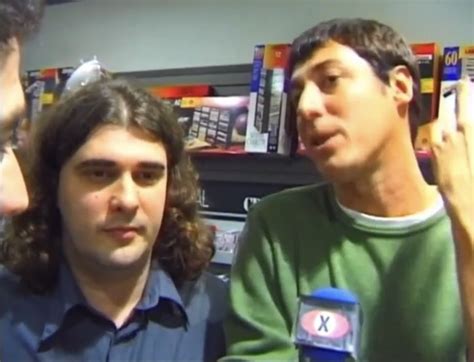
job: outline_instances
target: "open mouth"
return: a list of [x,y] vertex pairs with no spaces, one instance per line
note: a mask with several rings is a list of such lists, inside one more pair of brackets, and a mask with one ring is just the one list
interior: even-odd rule
[[327,134],[325,135],[319,135],[313,138],[312,143],[313,146],[319,147],[323,145],[329,140],[336,135],[334,134]]

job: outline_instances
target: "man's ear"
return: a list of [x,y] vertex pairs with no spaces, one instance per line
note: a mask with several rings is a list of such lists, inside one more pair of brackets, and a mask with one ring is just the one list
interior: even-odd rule
[[400,65],[395,67],[390,71],[389,76],[389,85],[392,91],[394,99],[398,105],[408,105],[414,97],[413,90],[413,79],[407,67],[402,65]]

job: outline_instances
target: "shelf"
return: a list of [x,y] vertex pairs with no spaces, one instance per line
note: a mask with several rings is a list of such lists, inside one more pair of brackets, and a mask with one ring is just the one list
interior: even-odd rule
[[238,95],[248,95],[250,91],[250,87],[252,64],[238,64],[236,65],[205,67],[198,67],[182,69],[176,69],[154,70],[130,72],[119,72],[114,74],[116,77],[125,78],[138,85],[144,87],[159,85],[196,84],[208,84],[212,86],[215,91],[215,95],[221,96]]
[[220,251],[216,251],[216,252],[212,260],[211,259],[211,263],[227,265],[231,265],[232,263],[234,254],[231,252]]
[[292,157],[262,154],[220,155],[201,155],[196,153],[192,155],[192,160],[200,174],[201,180],[243,182],[266,183],[292,185],[299,185],[317,182],[321,182],[322,178],[312,165],[311,161],[301,156]]

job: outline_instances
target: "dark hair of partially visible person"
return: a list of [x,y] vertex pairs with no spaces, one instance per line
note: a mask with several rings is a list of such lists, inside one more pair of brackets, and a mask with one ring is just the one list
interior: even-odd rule
[[14,37],[21,43],[24,39],[36,30],[39,26],[44,10],[44,0],[0,0],[0,61],[4,54],[8,53],[11,45],[10,42]]
[[91,133],[99,127],[109,124],[139,128],[154,136],[164,145],[168,160],[168,175],[167,196],[162,225],[151,256],[170,274],[176,285],[197,278],[208,265],[215,252],[211,232],[198,216],[198,196],[197,175],[185,150],[183,132],[171,108],[145,91],[120,80],[102,80],[90,84],[62,99],[48,110],[35,122],[32,133],[30,161],[27,176],[31,198],[31,206],[26,212],[13,218],[7,226],[6,237],[0,245],[0,262],[20,278],[29,289],[39,293],[49,291],[55,286],[61,255],[61,216],[57,206],[57,192],[60,171],[69,158],[84,144]]
[[411,138],[414,143],[420,121],[421,111],[421,96],[419,67],[409,45],[398,32],[389,26],[373,20],[356,18],[336,18],[319,24],[304,32],[293,41],[290,55],[289,70],[291,75],[295,68],[311,58],[315,51],[325,46],[328,42],[333,41],[352,48],[357,54],[368,62],[376,75],[386,85],[389,81],[389,73],[394,67],[402,65],[407,68],[413,80],[413,98],[409,106],[409,114]]

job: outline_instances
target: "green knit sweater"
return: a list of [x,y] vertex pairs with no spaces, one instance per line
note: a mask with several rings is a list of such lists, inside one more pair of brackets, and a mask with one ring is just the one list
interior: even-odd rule
[[309,294],[317,288],[332,286],[349,290],[359,296],[364,318],[361,341],[361,361],[456,361],[464,359],[465,344],[453,246],[449,220],[443,210],[417,225],[398,229],[357,223],[338,207],[331,186],[326,185],[304,187],[285,191],[262,200],[250,211],[231,277],[231,314],[226,327],[229,348],[227,360],[298,360],[298,353],[291,340],[299,295]]

